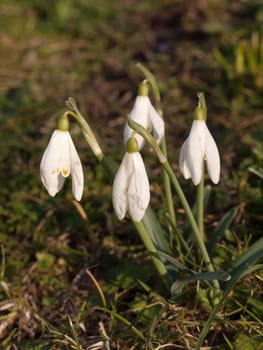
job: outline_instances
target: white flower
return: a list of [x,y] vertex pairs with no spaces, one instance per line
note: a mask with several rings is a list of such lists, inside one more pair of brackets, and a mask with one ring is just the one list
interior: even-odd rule
[[179,161],[179,165],[182,172],[185,178],[187,179],[191,178],[195,185],[199,184],[201,180],[203,169],[203,163],[204,159],[206,162],[208,173],[213,183],[217,184],[219,182],[220,172],[220,158],[217,146],[211,134],[208,129],[204,120],[194,120],[192,126],[189,137],[186,139],[181,148]]
[[40,166],[40,171],[41,179],[50,196],[55,196],[61,189],[67,176],[72,175],[72,191],[75,199],[79,201],[82,197],[84,182],[84,178],[82,166],[78,154],[68,131],[55,130],[51,137],[48,145],[43,155]]
[[145,167],[141,156],[139,152],[130,153],[126,152],[118,171],[116,174],[113,185],[113,206],[117,216],[121,220],[123,219],[128,209],[133,220],[137,222],[141,221],[149,204],[150,198],[150,190],[149,183]]
[[[159,145],[164,135],[164,122],[151,103],[148,96],[137,96],[133,107],[130,113],[129,118],[134,121],[138,123],[151,132],[153,132],[153,135]],[[137,134],[133,135],[134,131],[129,126],[127,122],[124,131],[124,143],[126,144],[127,140],[132,136],[133,136],[137,139],[139,148],[140,149],[144,146],[144,141],[143,137]]]

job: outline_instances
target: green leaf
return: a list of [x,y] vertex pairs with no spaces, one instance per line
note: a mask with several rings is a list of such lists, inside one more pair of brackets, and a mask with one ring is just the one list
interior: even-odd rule
[[205,272],[193,274],[184,278],[180,279],[179,279],[172,284],[171,289],[171,294],[175,294],[181,291],[182,287],[187,283],[198,281],[205,281],[218,280],[227,281],[231,279],[231,275],[226,272],[220,271],[215,271],[213,272]]
[[231,271],[233,271],[243,264],[250,260],[249,259],[249,258],[255,255],[255,257],[258,256],[258,257],[262,256],[263,252],[263,237],[262,237],[259,239],[246,250],[241,256],[237,257],[235,261],[233,262]]
[[255,271],[263,268],[263,264],[258,264],[251,266],[246,270],[242,276],[243,278],[246,274],[247,275]]
[[155,215],[150,207],[149,206],[144,217],[142,221],[146,228],[155,247],[157,251],[161,251],[168,254],[172,255],[172,252],[169,246],[168,240],[166,239],[167,235],[166,234],[162,228]]
[[236,214],[237,210],[236,206],[235,208],[230,209],[223,217],[219,223],[217,227],[209,239],[208,243],[207,245],[209,254],[212,255],[215,249],[216,245],[220,240],[232,222]]
[[210,316],[206,322],[196,345],[195,350],[199,350],[202,345],[214,319],[216,316],[217,312],[238,280],[244,275],[248,268],[256,263],[256,261],[263,257],[263,237],[250,246],[244,254],[237,258],[234,263],[231,270],[229,271],[231,278],[225,285],[225,289],[223,294],[219,302],[213,309]]
[[129,327],[130,327],[133,332],[144,341],[145,341],[145,339],[143,333],[138,329],[128,320],[122,316],[118,313],[112,310],[102,307],[96,307],[96,310],[99,310],[107,313],[111,315],[122,322]]
[[263,168],[259,168],[258,170],[250,167],[248,170],[252,173],[253,173],[262,179],[263,179]]
[[164,258],[168,261],[178,269],[180,270],[187,271],[190,273],[194,273],[194,270],[189,269],[183,264],[177,260],[177,259],[170,255],[162,251],[158,250],[156,250],[155,254]]

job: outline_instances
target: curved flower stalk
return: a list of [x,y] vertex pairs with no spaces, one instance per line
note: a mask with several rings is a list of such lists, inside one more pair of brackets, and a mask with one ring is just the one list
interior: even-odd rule
[[[206,111],[199,101],[199,104],[196,110],[194,119],[189,136],[182,145],[179,160],[179,166],[185,178],[187,179],[191,178],[195,186],[199,184],[203,175],[203,164],[205,160],[209,176],[213,183],[217,184],[219,182],[220,172],[220,158],[217,146],[210,132],[207,127],[205,119],[206,119]],[[200,99],[203,98],[199,96]]]
[[[155,109],[151,103],[148,94],[149,90],[147,81],[143,81],[139,88],[138,96],[137,96],[133,107],[129,115],[129,119],[133,120],[147,129],[152,133],[158,144],[160,144],[164,136],[165,130],[164,121]],[[124,143],[126,143],[131,136],[135,137],[138,143],[139,150],[142,149],[145,142],[142,136],[137,134],[134,135],[134,131],[129,127],[128,123],[126,123],[124,131]]]
[[[113,192],[112,197],[114,210],[120,221],[124,218],[127,211],[129,212],[133,221],[137,222],[141,221],[149,204],[150,198],[150,190],[149,181],[141,154],[138,151],[138,143],[134,136],[128,140],[127,147],[127,152],[126,152],[119,168],[114,179],[113,186]],[[135,145],[135,149],[131,148]]]
[[72,191],[76,200],[80,201],[83,192],[84,182],[84,177],[81,162],[71,137],[68,131],[68,121],[66,117],[62,117],[58,124],[58,129],[54,130],[47,147],[42,157],[40,165],[40,173],[42,182],[51,197],[55,196],[61,189],[65,181],[65,178],[72,174]]

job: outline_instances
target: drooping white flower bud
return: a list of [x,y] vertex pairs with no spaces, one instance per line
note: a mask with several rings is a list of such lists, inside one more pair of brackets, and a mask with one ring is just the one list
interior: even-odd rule
[[[113,193],[112,197],[114,210],[119,220],[123,219],[128,210],[132,219],[137,222],[141,221],[149,204],[150,198],[150,189],[149,182],[145,167],[141,155],[138,151],[138,147],[136,139],[133,136],[128,142],[127,149],[120,166],[115,176],[113,186]],[[137,150],[133,147],[137,144]]]
[[42,182],[50,196],[55,196],[61,189],[67,176],[72,175],[72,191],[75,199],[79,201],[82,196],[84,184],[84,177],[81,162],[71,137],[68,131],[68,123],[67,119],[64,115],[58,122],[58,129],[54,130],[47,147],[42,157],[40,165],[40,174]]
[[[153,135],[156,140],[158,144],[160,144],[164,136],[165,131],[164,124],[163,120],[151,103],[148,94],[148,90],[147,85],[144,80],[139,88],[138,94],[133,107],[129,115],[130,119],[138,123],[148,130],[153,133]],[[145,142],[142,136],[135,134],[134,136],[134,132],[129,126],[127,122],[124,131],[124,143],[126,144],[129,138],[132,136],[136,137],[139,147],[140,151],[141,150]]]
[[189,136],[184,142],[181,148],[179,160],[179,166],[185,178],[187,179],[191,178],[194,184],[198,185],[201,180],[203,172],[203,165],[205,160],[209,176],[213,183],[217,184],[219,182],[220,172],[220,158],[217,146],[206,124],[206,106],[203,94],[199,94],[199,103],[195,111],[194,119]]

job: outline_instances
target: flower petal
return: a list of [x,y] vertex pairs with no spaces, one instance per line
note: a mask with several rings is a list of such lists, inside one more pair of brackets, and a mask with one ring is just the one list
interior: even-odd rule
[[[148,110],[149,106],[149,100],[147,96],[137,96],[133,107],[129,115],[129,118],[143,126],[143,127],[148,128],[149,126]],[[135,136],[138,142],[139,149],[141,149],[143,146],[145,142],[143,137],[134,132],[134,130],[129,127],[128,123],[126,123],[124,130],[124,143],[126,144],[128,140],[131,136]]]
[[60,174],[52,174],[47,177],[42,171],[41,175],[41,179],[44,186],[48,192],[50,196],[54,197],[61,189],[62,188],[65,181],[65,178]]
[[69,176],[70,172],[69,150],[68,143],[68,132],[61,131],[55,130],[52,135],[50,139],[49,143],[42,157],[40,165],[40,173],[43,184],[51,196],[55,196],[57,192],[59,192],[62,187],[64,183],[64,177]]
[[120,166],[115,176],[113,184],[112,199],[114,209],[117,216],[119,220],[123,219],[127,211],[128,207],[127,191],[128,183],[128,178],[131,174],[132,170],[132,165],[130,159],[130,155],[129,153],[125,153],[125,154],[122,161]]
[[80,201],[83,193],[84,182],[84,178],[82,165],[78,154],[74,144],[70,135],[71,134],[68,134],[68,138],[70,157],[70,169],[72,177],[72,191],[74,196],[76,200]]
[[217,184],[219,182],[220,174],[220,158],[218,149],[216,144],[210,132],[207,127],[205,129],[206,137],[205,154],[208,173],[213,183]]
[[150,118],[151,128],[153,132],[153,135],[156,140],[157,143],[160,144],[164,136],[165,130],[165,125],[163,120],[152,105],[149,99],[149,114]]
[[194,186],[200,183],[203,171],[204,152],[205,136],[205,122],[200,120],[194,120],[192,126],[189,137],[189,150],[186,157],[186,162],[189,168]]
[[133,162],[134,171],[130,178],[130,181],[128,185],[128,195],[129,211],[132,218],[135,222],[141,221],[145,214],[145,212],[149,204],[150,198],[150,189],[149,182],[144,163],[141,156],[139,152],[131,154]]
[[187,179],[191,178],[191,174],[187,163],[186,161],[188,152],[189,152],[189,138],[187,138],[184,142],[182,146],[181,147],[179,159],[179,166],[182,173],[185,179]]

